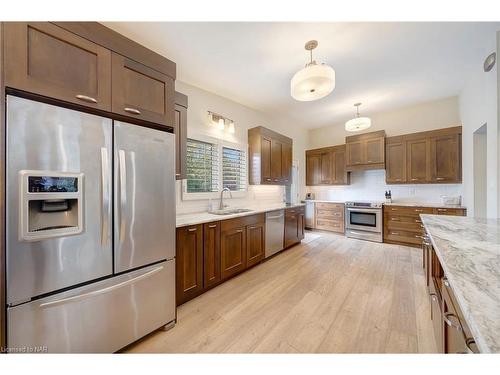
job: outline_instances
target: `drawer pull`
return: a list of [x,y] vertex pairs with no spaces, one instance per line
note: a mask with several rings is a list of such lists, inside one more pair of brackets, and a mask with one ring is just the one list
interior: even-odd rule
[[243,231],[243,229],[239,229],[234,232],[238,233],[242,233]]
[[218,226],[216,224],[212,224],[212,225],[207,226],[210,228],[215,228]]
[[423,212],[423,210],[421,209],[415,209],[415,212]]
[[189,227],[188,232],[192,232],[197,231],[197,228],[190,228]]
[[445,277],[443,280],[443,284],[448,288],[450,288],[450,286],[449,282]]
[[443,314],[443,319],[447,325],[454,328],[459,331],[462,331],[462,328],[460,324],[457,324],[453,322],[449,318],[453,317],[458,319],[456,315],[448,312],[448,313]]
[[125,106],[124,111],[125,111],[132,114],[139,115],[142,113],[138,110],[134,108],[126,107]]
[[440,212],[445,212],[448,210],[443,208],[441,208],[436,209]]
[[88,96],[79,94],[75,96],[77,99],[90,103],[97,103],[97,100],[95,98]]
[[432,293],[431,295],[431,299],[434,301],[437,301],[437,297],[436,294]]
[[268,181],[271,181],[271,178],[267,178],[264,180]]
[[417,223],[421,223],[421,220],[415,219],[416,224]]
[[411,178],[411,181],[417,181],[420,179],[416,178]]
[[391,232],[391,235],[398,235],[401,233],[397,232]]
[[398,218],[391,218],[392,221],[400,221],[400,219]]
[[424,237],[419,235],[415,235],[415,239],[416,238],[424,239]]
[[443,180],[446,178],[441,177],[437,177],[436,180],[441,181],[439,180]]

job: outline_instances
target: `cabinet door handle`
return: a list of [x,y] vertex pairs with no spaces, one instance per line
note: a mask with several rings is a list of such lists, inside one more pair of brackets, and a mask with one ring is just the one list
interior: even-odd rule
[[77,99],[90,103],[97,103],[97,100],[95,98],[85,95],[83,95],[79,94],[75,96]]
[[180,176],[181,174],[180,173],[176,173],[175,176]]
[[190,228],[189,227],[188,232],[193,232],[197,230],[197,228]]
[[138,110],[134,108],[126,107],[125,106],[124,111],[125,111],[132,114],[139,115],[142,113]]
[[218,226],[215,224],[207,226],[210,228],[215,228]]
[[243,229],[239,229],[234,232],[239,233],[243,232]]
[[458,318],[455,314],[447,312],[449,313],[443,313],[443,319],[447,325],[454,328],[459,331],[463,330],[460,324],[453,323],[449,318],[450,317]]

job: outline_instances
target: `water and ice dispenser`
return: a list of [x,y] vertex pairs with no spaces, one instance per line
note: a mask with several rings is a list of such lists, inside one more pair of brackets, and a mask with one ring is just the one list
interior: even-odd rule
[[80,234],[83,230],[84,199],[83,188],[83,173],[54,172],[50,171],[30,171],[24,170],[19,172],[20,202],[20,211],[19,239],[23,241],[36,241],[51,238]]

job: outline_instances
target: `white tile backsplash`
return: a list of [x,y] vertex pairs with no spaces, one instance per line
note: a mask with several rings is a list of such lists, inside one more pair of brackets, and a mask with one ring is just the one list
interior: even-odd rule
[[370,170],[368,171],[351,172],[351,184],[344,186],[324,186],[306,187],[306,192],[311,192],[315,194],[315,199],[322,200],[364,200],[385,201],[385,190],[391,190],[393,201],[398,202],[440,203],[442,195],[448,195],[452,196],[463,195],[463,188],[462,184],[437,184],[395,185],[387,185],[385,182],[385,170]]
[[[244,207],[247,205],[264,204],[274,204],[283,202],[284,195],[285,191],[283,186],[249,186],[248,191],[245,198],[230,198],[228,194],[225,194],[223,201],[231,207]],[[176,214],[183,214],[209,211],[209,199],[197,200],[182,200],[181,191],[181,182],[176,180]],[[218,204],[218,199],[211,199],[212,203]]]

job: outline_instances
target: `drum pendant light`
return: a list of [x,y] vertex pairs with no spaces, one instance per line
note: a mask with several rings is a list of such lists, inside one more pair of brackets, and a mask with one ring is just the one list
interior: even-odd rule
[[310,52],[310,62],[306,64],[306,66],[294,75],[291,81],[291,95],[295,100],[302,101],[312,101],[320,99],[330,94],[335,89],[335,72],[333,68],[325,64],[317,64],[317,62],[312,59],[312,50],[318,46],[318,42],[315,40],[311,40],[305,44],[305,49]]
[[360,117],[359,112],[359,106],[363,103],[355,103],[354,105],[356,108],[356,117],[350,120],[345,123],[345,130],[353,132],[357,131],[361,131],[371,127],[371,119],[367,117]]

